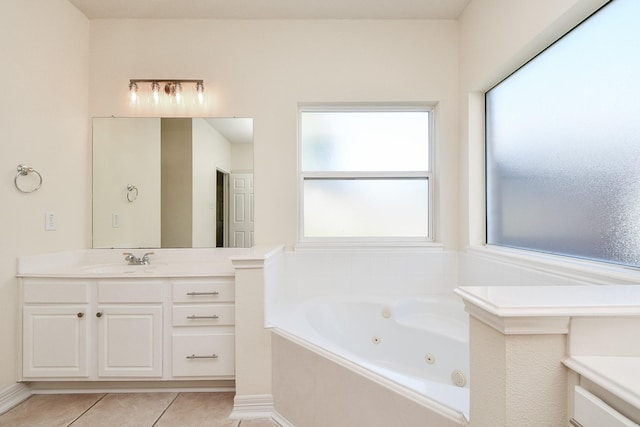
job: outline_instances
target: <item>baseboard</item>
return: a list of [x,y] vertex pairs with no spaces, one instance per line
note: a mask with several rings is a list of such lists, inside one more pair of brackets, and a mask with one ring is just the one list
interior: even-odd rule
[[0,391],[0,414],[1,414],[9,410],[28,398],[32,395],[30,388],[26,385],[22,383],[16,383]]
[[219,380],[201,381],[186,380],[182,381],[43,381],[30,383],[30,389],[32,394],[64,394],[87,393],[126,393],[149,392],[231,392],[235,391],[235,385],[234,381],[223,381]]
[[271,419],[273,412],[273,398],[271,394],[251,395],[235,395],[234,402],[234,406],[230,418],[233,419]]
[[291,423],[284,417],[276,411],[274,410],[272,414],[271,420],[279,426],[282,427],[296,427]]

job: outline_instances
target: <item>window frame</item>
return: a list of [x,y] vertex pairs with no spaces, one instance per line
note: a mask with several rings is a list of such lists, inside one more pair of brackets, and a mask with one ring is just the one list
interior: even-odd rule
[[[435,114],[435,103],[407,103],[353,104],[329,103],[331,104],[298,104],[297,121],[298,126],[297,137],[298,183],[298,244],[305,246],[323,245],[378,246],[426,246],[435,242],[434,235],[434,198]],[[414,171],[338,171],[306,172],[302,170],[302,114],[309,112],[424,112],[428,113],[428,170]],[[426,179],[428,195],[427,200],[428,205],[427,236],[328,236],[324,237],[312,236],[305,236],[304,225],[304,183],[308,180],[330,180],[333,179],[373,180],[378,179]]]

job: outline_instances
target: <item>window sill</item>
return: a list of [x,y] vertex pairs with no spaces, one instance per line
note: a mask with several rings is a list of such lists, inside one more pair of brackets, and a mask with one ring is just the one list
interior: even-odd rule
[[467,247],[467,253],[491,259],[495,261],[503,262],[551,274],[559,275],[575,281],[597,284],[640,284],[640,269],[595,261],[586,260],[564,256],[490,245],[475,245]]
[[312,242],[300,242],[294,246],[294,251],[306,251],[311,252],[315,251],[322,252],[413,252],[438,253],[444,251],[444,245],[438,242],[408,241],[373,241],[369,242],[357,241],[316,241]]

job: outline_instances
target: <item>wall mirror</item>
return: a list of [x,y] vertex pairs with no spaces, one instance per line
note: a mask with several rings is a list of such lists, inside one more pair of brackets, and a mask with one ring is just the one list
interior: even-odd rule
[[253,245],[253,121],[249,118],[118,118],[93,118],[93,248],[185,248],[208,247],[249,247]]

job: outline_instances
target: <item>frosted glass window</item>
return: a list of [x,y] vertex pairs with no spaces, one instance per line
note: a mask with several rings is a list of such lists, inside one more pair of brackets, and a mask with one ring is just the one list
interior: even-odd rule
[[640,119],[640,54],[640,0],[614,0],[486,94],[487,198],[487,243],[640,267]]
[[323,237],[327,236],[342,237],[402,237],[427,236],[428,228],[428,179],[372,179],[350,180],[333,179],[331,180],[305,180],[304,185],[305,236],[310,237]]
[[429,127],[429,111],[306,111],[301,114],[302,169],[306,171],[406,171],[429,169],[429,149],[428,145]]
[[431,157],[432,109],[426,107],[405,109],[396,107],[388,108],[312,108],[300,110],[301,233],[302,240],[392,240],[396,239],[431,240],[430,201],[432,180]]

